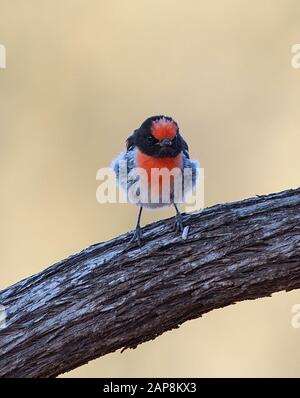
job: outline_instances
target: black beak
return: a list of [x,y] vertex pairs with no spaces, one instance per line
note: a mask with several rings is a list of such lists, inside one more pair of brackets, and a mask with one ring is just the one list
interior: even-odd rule
[[172,146],[172,141],[169,139],[164,139],[159,142],[159,143],[161,147],[165,147]]

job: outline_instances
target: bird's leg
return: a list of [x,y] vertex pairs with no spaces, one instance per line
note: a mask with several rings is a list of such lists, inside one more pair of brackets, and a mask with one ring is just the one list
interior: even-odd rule
[[182,232],[183,230],[183,220],[182,215],[179,210],[176,204],[174,202],[174,205],[176,212],[174,226],[174,230],[177,232]]
[[138,246],[141,246],[142,244],[142,236],[140,223],[141,219],[142,211],[143,207],[141,206],[140,205],[136,227],[132,237],[128,245],[131,247],[132,246],[137,242]]

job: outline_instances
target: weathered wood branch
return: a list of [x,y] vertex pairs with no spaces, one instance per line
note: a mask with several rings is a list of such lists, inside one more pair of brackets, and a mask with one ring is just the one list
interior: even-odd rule
[[122,348],[136,347],[140,343],[150,340],[190,319],[198,317],[211,310],[229,305],[238,301],[266,296],[281,290],[291,290],[300,287],[300,188],[279,193],[216,206],[185,216],[185,222],[191,225],[189,237],[185,242],[171,231],[173,220],[169,219],[146,226],[144,232],[147,243],[140,249],[125,249],[131,235],[126,234],[106,242],[94,245],[0,292],[0,304],[5,306],[7,313],[7,327],[0,331],[0,377],[52,377],[82,365],[90,360]]

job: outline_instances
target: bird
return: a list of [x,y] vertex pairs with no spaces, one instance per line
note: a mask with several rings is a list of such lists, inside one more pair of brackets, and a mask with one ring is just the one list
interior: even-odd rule
[[[180,133],[178,124],[172,117],[163,115],[155,115],[147,118],[126,140],[126,150],[113,160],[112,167],[115,173],[117,184],[125,191],[128,201],[139,206],[137,221],[129,246],[142,245],[143,241],[142,236],[141,219],[143,208],[152,210],[157,208],[174,206],[176,212],[174,226],[176,232],[182,232],[184,228],[183,217],[177,205],[184,202],[186,195],[190,192],[195,190],[199,167],[198,161],[190,159],[188,145]],[[164,172],[169,172],[169,179],[164,179]]]

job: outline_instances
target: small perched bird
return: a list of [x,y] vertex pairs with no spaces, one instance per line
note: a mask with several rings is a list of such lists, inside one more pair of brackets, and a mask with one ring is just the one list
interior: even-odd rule
[[[142,237],[140,222],[143,208],[152,209],[173,205],[175,209],[176,213],[174,226],[176,231],[183,231],[183,223],[182,216],[178,208],[178,203],[183,203],[186,195],[194,189],[197,176],[198,162],[189,159],[189,149],[187,144],[180,134],[178,125],[171,117],[159,115],[147,118],[126,140],[127,150],[119,155],[112,163],[112,167],[116,175],[118,185],[123,188],[129,201],[139,206],[139,212],[136,227],[129,245],[137,243],[141,247]],[[163,172],[169,172],[169,179],[165,178]],[[131,188],[133,193],[129,195]]]

